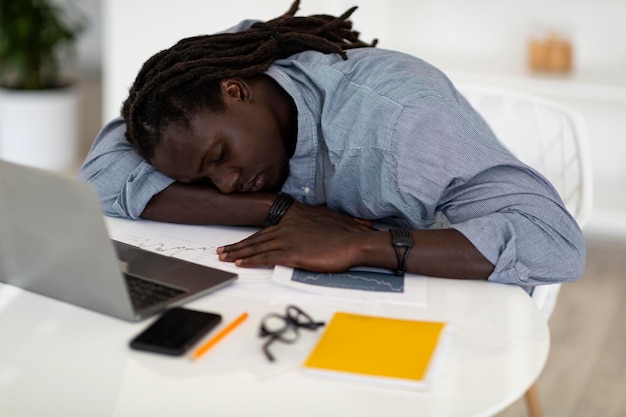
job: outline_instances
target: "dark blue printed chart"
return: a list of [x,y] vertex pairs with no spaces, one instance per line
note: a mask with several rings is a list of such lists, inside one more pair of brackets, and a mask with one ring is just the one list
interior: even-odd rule
[[400,293],[404,292],[404,277],[380,272],[362,271],[356,271],[352,270],[344,273],[333,274],[319,273],[312,272],[294,268],[291,280],[299,283],[327,287],[366,291]]

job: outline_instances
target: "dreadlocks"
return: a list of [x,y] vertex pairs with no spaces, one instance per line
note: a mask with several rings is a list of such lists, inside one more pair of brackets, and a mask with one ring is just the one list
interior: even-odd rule
[[314,15],[306,17],[294,17],[300,2],[296,0],[284,15],[264,23],[259,22],[243,32],[199,36],[183,39],[170,48],[156,54],[144,63],[129,92],[129,96],[123,104],[122,115],[127,125],[127,139],[145,159],[150,160],[161,137],[162,129],[172,122],[181,122],[188,126],[191,117],[199,111],[205,109],[218,113],[225,110],[218,81],[227,77],[248,77],[263,73],[275,61],[303,51],[314,50],[327,54],[336,53],[347,59],[346,49],[376,46],[376,39],[370,45],[361,41],[358,32],[352,30],[352,24],[348,19],[357,7],[353,7],[338,17],[323,15]]

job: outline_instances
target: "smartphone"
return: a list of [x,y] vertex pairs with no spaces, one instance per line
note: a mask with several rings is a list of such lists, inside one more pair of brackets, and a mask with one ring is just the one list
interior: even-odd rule
[[184,354],[198,341],[221,322],[222,317],[218,314],[193,310],[180,307],[175,307],[168,310],[159,318],[137,336],[131,340],[130,345],[132,349],[164,354],[174,356],[180,356]]

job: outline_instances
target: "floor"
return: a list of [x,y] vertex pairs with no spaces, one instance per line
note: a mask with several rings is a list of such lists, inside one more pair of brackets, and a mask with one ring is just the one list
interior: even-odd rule
[[[586,273],[581,281],[563,286],[554,312],[550,320],[551,338],[551,351],[545,368],[538,381],[538,390],[545,417],[626,417],[626,342],[626,239],[607,238],[600,235],[588,236],[588,252]],[[82,135],[84,139],[81,151],[86,153],[102,124],[102,116],[100,80],[97,74],[85,74],[81,84],[81,93],[83,97]],[[522,417],[528,415],[523,400],[519,400],[496,417]]]
[[[537,386],[545,417],[626,417],[626,240],[610,240],[597,236],[587,237],[588,248],[586,273],[580,281],[562,286],[558,301],[549,323],[551,331],[551,348],[548,360]],[[524,403],[521,399],[496,417],[517,417],[528,416]]]

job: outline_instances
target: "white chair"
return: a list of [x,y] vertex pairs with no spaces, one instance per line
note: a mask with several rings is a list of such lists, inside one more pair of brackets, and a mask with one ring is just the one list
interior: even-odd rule
[[[554,102],[535,96],[507,89],[477,85],[461,85],[457,87],[467,99],[483,116],[501,142],[521,160],[539,171],[551,181],[561,196],[567,208],[582,228],[591,216],[592,200],[592,178],[590,156],[588,149],[585,122],[575,110]],[[547,320],[551,316],[560,290],[560,283],[535,287],[531,297]],[[536,391],[536,386],[534,382],[525,395],[528,412],[533,417],[539,417],[543,415]]]

